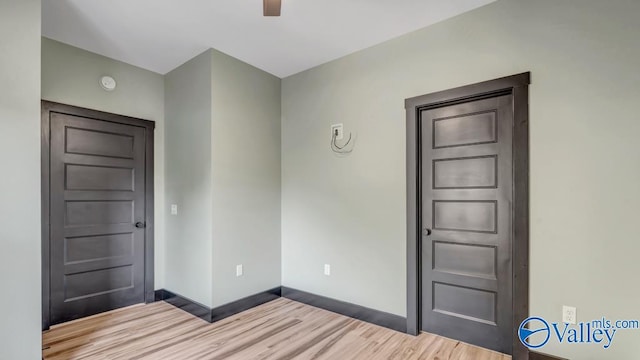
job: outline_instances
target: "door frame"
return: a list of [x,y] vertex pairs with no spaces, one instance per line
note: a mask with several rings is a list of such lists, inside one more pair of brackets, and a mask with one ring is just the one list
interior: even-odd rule
[[155,301],[154,286],[154,136],[155,122],[63,104],[42,100],[41,105],[41,215],[42,230],[41,241],[42,265],[42,330],[49,329],[50,325],[50,112],[82,117],[96,120],[145,128],[145,219],[146,225],[145,229],[144,274],[144,294],[145,302],[149,303]]
[[421,192],[422,181],[420,111],[503,95],[512,94],[514,111],[513,144],[513,182],[512,233],[513,245],[512,249],[513,313],[512,323],[513,337],[512,355],[514,360],[528,360],[528,349],[522,345],[517,336],[519,326],[529,315],[529,123],[528,86],[530,82],[530,72],[520,74],[451,89],[411,98],[405,100],[406,118],[406,129],[407,233],[407,334],[418,335],[421,329],[422,279],[421,280],[422,262],[422,244],[420,240],[422,235]]

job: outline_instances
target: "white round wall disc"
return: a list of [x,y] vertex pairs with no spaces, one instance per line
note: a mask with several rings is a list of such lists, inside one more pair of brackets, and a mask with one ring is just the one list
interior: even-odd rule
[[103,89],[107,91],[113,91],[116,87],[116,82],[114,78],[109,76],[103,76],[100,80],[100,84]]

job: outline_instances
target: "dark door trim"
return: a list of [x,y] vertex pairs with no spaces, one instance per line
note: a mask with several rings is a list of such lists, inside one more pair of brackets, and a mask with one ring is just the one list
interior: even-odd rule
[[42,239],[42,330],[48,329],[50,325],[50,116],[50,112],[79,116],[86,118],[145,128],[145,156],[146,177],[145,212],[145,282],[144,288],[145,302],[149,303],[155,301],[154,282],[154,136],[155,122],[93,110],[42,100],[41,105],[41,195]]
[[406,151],[407,207],[407,333],[416,335],[420,332],[421,324],[421,255],[422,250],[420,241],[422,230],[420,207],[421,191],[421,146],[419,116],[420,111],[464,102],[492,97],[499,95],[512,94],[514,103],[513,154],[513,170],[514,198],[512,214],[513,236],[512,262],[513,266],[513,318],[512,325],[514,337],[513,346],[513,360],[528,360],[528,349],[521,344],[517,336],[517,331],[521,322],[529,316],[529,171],[528,86],[530,82],[530,72],[520,74],[456,88],[405,100],[407,145]]

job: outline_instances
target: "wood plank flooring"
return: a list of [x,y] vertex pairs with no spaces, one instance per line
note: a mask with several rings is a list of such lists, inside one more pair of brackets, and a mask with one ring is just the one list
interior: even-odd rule
[[417,337],[411,336],[293,301],[281,298],[215,323],[211,324],[163,302],[137,305],[55,326],[43,333],[43,358],[47,360],[96,359],[124,360],[145,359],[170,359],[174,360],[205,359],[272,360],[304,359],[369,360],[380,359],[461,360],[507,360],[511,357],[449,339],[425,333]]

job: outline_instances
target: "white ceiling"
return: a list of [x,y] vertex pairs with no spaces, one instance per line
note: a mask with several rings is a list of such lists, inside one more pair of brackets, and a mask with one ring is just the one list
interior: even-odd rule
[[43,0],[43,35],[90,51],[163,74],[170,71],[208,48],[214,48],[280,77],[285,77],[454,16],[495,0],[283,0],[282,17],[262,17],[262,0]]

